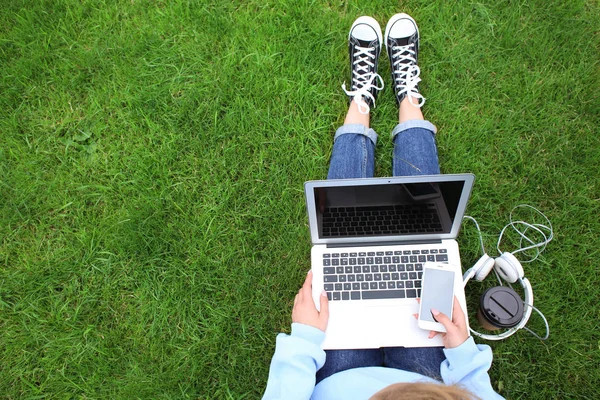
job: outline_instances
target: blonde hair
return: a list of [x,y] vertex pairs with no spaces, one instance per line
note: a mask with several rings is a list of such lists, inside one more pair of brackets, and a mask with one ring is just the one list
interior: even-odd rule
[[447,386],[442,384],[430,383],[396,383],[385,388],[373,395],[370,400],[401,400],[405,399],[418,400],[479,400],[479,398],[471,393],[455,385]]

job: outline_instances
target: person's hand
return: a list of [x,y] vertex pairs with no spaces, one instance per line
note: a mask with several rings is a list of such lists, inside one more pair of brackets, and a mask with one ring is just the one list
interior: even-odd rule
[[459,303],[456,297],[454,297],[453,310],[453,316],[452,320],[444,314],[434,309],[430,310],[436,320],[446,328],[446,333],[443,333],[434,331],[430,331],[429,338],[433,338],[438,334],[442,334],[443,341],[445,348],[454,348],[459,346],[465,342],[468,338],[469,334],[466,323],[465,316]]
[[312,281],[313,275],[311,270],[307,275],[304,283],[295,298],[292,314],[292,321],[296,323],[300,323],[317,328],[324,332],[326,331],[329,315],[329,307],[327,294],[323,291],[320,297],[320,313],[315,307],[312,296]]
[[[469,335],[468,329],[466,323],[465,316],[459,303],[456,297],[454,297],[453,310],[453,318],[452,320],[444,314],[436,310],[432,309],[431,312],[437,322],[443,325],[446,329],[446,333],[434,331],[430,331],[429,336],[430,339],[434,338],[436,335],[441,334],[445,348],[454,348],[459,346],[465,342],[468,339]],[[415,318],[418,318],[418,314],[414,314]],[[416,300],[420,303],[420,298]]]

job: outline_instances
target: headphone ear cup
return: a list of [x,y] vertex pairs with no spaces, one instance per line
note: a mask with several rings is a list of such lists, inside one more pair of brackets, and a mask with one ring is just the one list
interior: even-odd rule
[[494,266],[494,259],[490,257],[485,253],[477,262],[474,267],[475,271],[475,275],[474,276],[477,281],[483,281],[491,271]]
[[524,272],[523,268],[521,264],[516,258],[513,254],[506,252],[499,257],[495,259],[495,268],[501,278],[510,283],[515,283],[518,279],[522,279],[524,276]]

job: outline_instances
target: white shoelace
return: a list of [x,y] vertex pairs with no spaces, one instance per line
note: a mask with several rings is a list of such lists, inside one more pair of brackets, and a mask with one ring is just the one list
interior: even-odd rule
[[[414,44],[410,44],[406,46],[396,46],[392,47],[392,59],[394,59],[393,68],[395,79],[395,88],[398,95],[405,93],[408,97],[411,104],[417,107],[422,107],[425,102],[425,98],[417,91],[417,86],[420,81],[420,68],[416,65]],[[406,63],[407,61],[411,63]]]
[[[375,48],[358,47],[354,47],[357,51],[354,56],[353,64],[356,68],[353,68],[352,87],[353,90],[348,91],[344,82],[342,88],[347,95],[352,97],[358,106],[359,112],[363,114],[368,114],[370,110],[368,103],[363,98],[370,98],[375,106],[375,97],[369,92],[373,87],[378,90],[382,90],[384,87],[383,79],[376,73],[370,73],[367,71],[375,65],[369,60],[375,58]],[[358,65],[363,62],[367,65]],[[378,79],[380,86],[377,86]]]

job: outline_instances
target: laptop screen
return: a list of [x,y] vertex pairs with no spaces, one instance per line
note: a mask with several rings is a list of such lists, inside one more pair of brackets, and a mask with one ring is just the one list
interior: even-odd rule
[[327,186],[315,185],[311,188],[313,202],[306,202],[313,209],[308,212],[314,216],[315,226],[311,226],[311,234],[314,228],[319,239],[326,242],[350,239],[352,243],[364,238],[378,238],[382,240],[419,240],[419,237],[438,238],[447,238],[456,229],[455,222],[461,206],[459,218],[463,216],[466,200],[463,193],[470,194],[470,185],[466,192],[466,179],[453,179],[441,181],[409,182],[395,181],[391,178],[378,184],[373,181],[356,184]]

